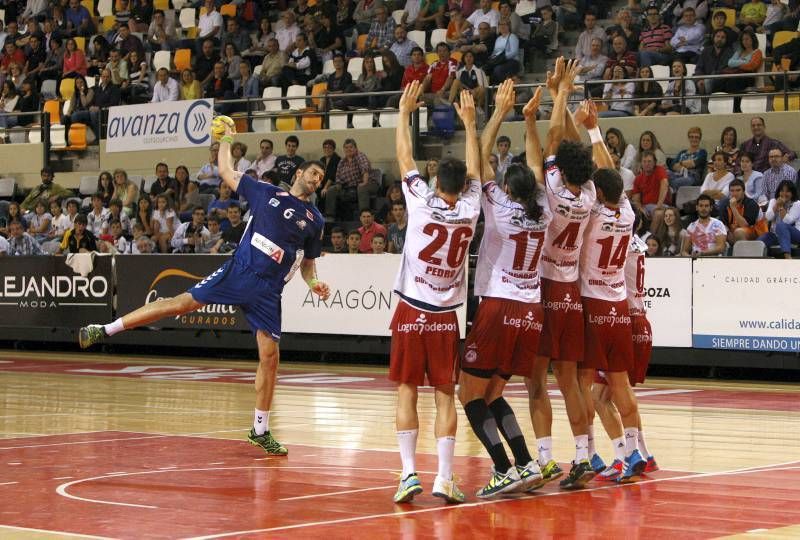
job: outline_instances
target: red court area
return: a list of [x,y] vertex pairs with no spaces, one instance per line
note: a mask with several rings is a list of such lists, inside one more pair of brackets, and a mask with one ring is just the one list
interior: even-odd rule
[[[547,537],[704,538],[800,523],[800,463],[722,473],[692,474],[659,471],[642,483],[622,487],[593,483],[583,492],[561,492],[552,484],[533,495],[522,495],[481,502],[470,496],[471,503],[451,507],[425,493],[408,505],[394,505],[390,499],[396,486],[396,453],[291,445],[289,457],[265,457],[244,441],[108,431],[49,437],[32,437],[0,440],[0,525],[120,538],[164,538],[217,537],[262,538],[543,538]],[[462,485],[471,496],[486,479],[490,462],[479,458],[456,458],[455,469],[463,476]],[[435,456],[422,455],[417,462],[425,488],[430,489],[435,472]]]

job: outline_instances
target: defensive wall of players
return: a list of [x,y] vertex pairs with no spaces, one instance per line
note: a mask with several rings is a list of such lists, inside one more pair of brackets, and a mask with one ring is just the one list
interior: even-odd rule
[[[800,262],[792,260],[713,258],[653,258],[646,261],[645,302],[652,325],[655,350],[654,363],[800,368],[800,319],[797,315],[797,291],[800,284]],[[140,305],[184,292],[220,266],[222,255],[84,255],[61,257],[0,257],[0,341],[73,341],[76,328],[96,320],[110,320]],[[400,255],[374,255],[327,255],[318,260],[318,272],[332,287],[332,296],[326,303],[311,295],[298,278],[289,283],[283,295],[283,348],[311,351],[380,353],[388,351],[389,324],[396,300],[391,291],[400,262]],[[210,305],[195,313],[153,323],[158,332],[148,329],[127,332],[108,340],[112,344],[170,345],[204,348],[252,348],[252,340],[242,338],[242,332],[250,332],[240,312],[235,307]],[[458,313],[463,337],[467,311],[465,306]],[[723,348],[726,352],[705,353],[699,361],[698,351]],[[421,330],[410,324],[409,332]]]

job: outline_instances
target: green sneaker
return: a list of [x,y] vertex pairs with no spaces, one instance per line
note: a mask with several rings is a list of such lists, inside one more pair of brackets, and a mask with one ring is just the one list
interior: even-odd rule
[[253,427],[251,430],[248,436],[248,440],[252,445],[260,447],[269,455],[284,456],[288,454],[288,450],[276,440],[269,431],[262,435],[257,435]]
[[400,479],[399,485],[393,499],[395,503],[406,503],[411,502],[414,496],[423,492],[420,481],[416,473],[412,473],[404,479]]
[[561,477],[564,473],[563,471],[555,460],[550,460],[541,470],[542,479],[546,482],[550,482],[557,479]]
[[572,490],[583,489],[588,482],[594,478],[595,474],[588,460],[583,460],[577,463],[574,463],[567,477],[560,482],[560,488],[567,490]]
[[477,498],[487,498],[504,493],[513,491],[519,488],[522,484],[522,480],[519,475],[516,467],[512,466],[504,474],[493,469],[491,478],[487,484],[476,493]]
[[78,338],[79,344],[82,349],[88,348],[92,345],[101,341],[106,337],[106,335],[103,325],[89,325],[79,329]]

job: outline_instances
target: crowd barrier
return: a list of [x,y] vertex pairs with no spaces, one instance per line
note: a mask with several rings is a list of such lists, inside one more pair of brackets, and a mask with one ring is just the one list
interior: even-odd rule
[[[797,314],[800,299],[800,262],[779,260],[716,258],[712,259],[658,258],[646,261],[645,301],[656,347],[722,349],[745,351],[779,351],[793,353],[800,351],[800,318]],[[0,257],[0,326],[6,327],[0,338],[14,336],[13,328],[75,329],[90,322],[106,322],[141,305],[184,292],[218,268],[227,258],[217,255],[96,255],[90,272],[85,263],[58,257]],[[389,336],[389,323],[398,298],[391,293],[400,262],[400,255],[327,255],[317,260],[318,275],[331,285],[332,296],[325,303],[310,293],[302,279],[295,278],[285,288],[282,307],[283,333],[302,336],[321,335],[332,340]],[[209,305],[197,312],[155,322],[150,326],[170,330],[210,330],[217,334],[250,330],[241,310],[231,306]],[[457,311],[462,337],[466,327],[466,306]]]

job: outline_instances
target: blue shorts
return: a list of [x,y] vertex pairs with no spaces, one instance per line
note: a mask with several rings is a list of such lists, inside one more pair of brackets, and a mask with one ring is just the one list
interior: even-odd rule
[[231,258],[219,268],[188,291],[196,301],[205,304],[237,305],[243,312],[254,333],[260,329],[278,341],[281,333],[281,294],[254,272]]

